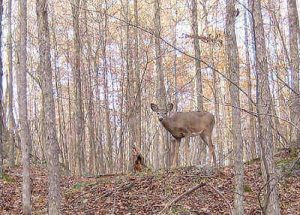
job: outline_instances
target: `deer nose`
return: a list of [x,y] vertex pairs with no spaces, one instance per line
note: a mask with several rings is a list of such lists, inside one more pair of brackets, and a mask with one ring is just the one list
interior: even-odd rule
[[163,119],[164,118],[159,118],[159,121],[162,121]]

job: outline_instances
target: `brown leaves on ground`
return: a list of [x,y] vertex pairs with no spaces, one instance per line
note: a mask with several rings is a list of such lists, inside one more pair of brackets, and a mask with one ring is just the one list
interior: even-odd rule
[[[167,171],[160,171],[144,175],[118,176],[114,176],[95,178],[79,178],[64,176],[61,181],[63,199],[62,206],[62,214],[124,214],[128,215],[145,214],[158,214],[171,200],[200,183],[204,183],[210,186],[203,186],[191,193],[185,196],[179,201],[172,205],[168,211],[169,214],[230,214],[229,203],[233,208],[234,184],[234,174],[232,168],[227,167],[223,169],[217,174],[213,176],[202,176],[203,172],[194,167],[190,167]],[[0,214],[21,214],[21,168],[8,170],[9,179],[5,180],[0,180],[0,188],[1,192],[0,205]],[[261,172],[259,161],[245,166],[245,214],[260,214],[260,208],[258,199],[258,195],[262,186]],[[300,179],[296,176],[290,175],[282,180],[279,185],[282,214],[300,214]],[[45,168],[38,166],[34,166],[31,171],[32,175],[32,190],[33,214],[47,214],[47,179]]]

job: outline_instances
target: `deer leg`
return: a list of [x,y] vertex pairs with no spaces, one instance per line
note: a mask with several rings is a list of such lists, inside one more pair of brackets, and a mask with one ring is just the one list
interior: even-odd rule
[[212,158],[213,160],[214,167],[216,167],[216,157],[213,144],[212,141],[211,136],[207,135],[205,135],[203,139],[207,145],[208,145],[211,156],[211,160]]
[[172,166],[175,167],[179,164],[179,146],[180,140],[176,139],[175,139],[173,143],[174,143],[174,155],[173,159]]

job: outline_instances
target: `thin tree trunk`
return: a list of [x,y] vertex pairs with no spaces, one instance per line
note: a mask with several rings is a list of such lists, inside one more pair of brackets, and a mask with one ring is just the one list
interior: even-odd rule
[[3,77],[3,70],[2,51],[2,27],[3,9],[3,0],[0,0],[0,40],[0,80],[0,178],[2,177],[3,171],[3,162],[4,158],[3,154],[4,154],[3,150],[4,138],[4,131],[3,106],[3,85],[2,81]]
[[87,11],[88,10],[87,6],[87,2],[85,0],[84,5],[84,9],[85,7],[84,14],[84,18],[86,38],[86,43],[88,51],[87,61],[88,65],[87,64],[88,69],[87,80],[87,85],[88,91],[87,89],[88,105],[87,109],[88,121],[88,126],[89,142],[89,171],[90,173],[94,173],[95,167],[95,136],[94,115],[94,105],[93,101],[94,95],[93,91],[92,64],[92,47],[91,42],[89,36],[88,22]]
[[[139,44],[139,32],[137,28],[134,28],[134,52],[135,72],[135,98],[136,96],[135,103],[135,140],[137,147],[141,150],[142,145],[141,144],[141,94],[140,77],[140,73]],[[134,22],[137,27],[139,24],[138,4],[138,0],[134,0]]]
[[18,104],[20,131],[21,142],[22,158],[23,171],[22,174],[23,178],[22,189],[22,199],[23,213],[26,215],[31,215],[31,192],[30,169],[30,147],[32,143],[29,125],[28,120],[27,97],[27,52],[26,48],[27,44],[27,0],[20,0],[19,11],[20,23],[20,35],[18,47],[19,51],[19,69],[17,77],[17,84]]
[[[127,91],[126,95],[127,101],[127,107],[126,112],[127,110],[128,129],[128,133],[129,139],[128,137],[129,157],[129,162],[128,169],[133,172],[133,168],[132,170],[134,159],[133,161],[132,151],[134,145],[135,147],[136,143],[136,134],[135,136],[136,129],[135,120],[136,116],[135,103],[135,87],[137,87],[136,83],[135,82],[136,64],[134,69],[133,67],[133,60],[131,59],[137,60],[135,59],[137,58],[133,57],[133,53],[131,31],[130,25],[126,25],[126,61],[127,83]],[[125,10],[127,23],[130,19],[130,1],[128,0],[126,2]],[[134,46],[135,44],[136,40],[135,42],[134,40]]]
[[[113,170],[113,144],[111,130],[111,125],[109,99],[109,92],[108,79],[109,71],[107,59],[107,44],[108,24],[108,18],[106,14],[105,15],[104,19],[103,38],[103,43],[102,52],[103,60],[104,66],[103,64],[104,70],[103,76],[104,82],[104,87],[105,117],[106,138],[107,142],[108,150],[108,156],[107,154],[108,160],[108,169],[111,173]],[[107,11],[108,4],[107,6],[107,1],[105,1],[105,7]]]
[[235,7],[235,0],[226,0],[226,20],[225,41],[225,45],[228,65],[227,70],[230,74],[230,78],[234,83],[236,85],[230,84],[230,92],[232,108],[231,110],[232,114],[232,127],[233,141],[235,152],[235,163],[234,167],[235,171],[235,185],[234,208],[235,208],[234,213],[240,215],[244,214],[243,200],[244,186],[243,179],[244,175],[243,170],[243,144],[241,128],[241,115],[240,108],[239,83],[240,74],[239,74],[238,51],[236,38],[235,27],[236,10]]
[[12,0],[8,0],[8,15],[7,13],[8,19],[8,24],[7,41],[7,45],[8,71],[7,89],[8,93],[8,121],[9,141],[9,164],[12,168],[15,164],[15,121],[13,111],[13,61],[12,40]]
[[67,171],[70,169],[69,163],[68,148],[69,148],[67,142],[66,137],[66,130],[65,113],[65,109],[63,103],[63,97],[62,99],[63,93],[61,81],[61,74],[59,65],[57,63],[59,59],[59,55],[57,47],[57,41],[55,33],[53,29],[53,34],[55,58],[55,76],[54,74],[55,80],[55,85],[57,93],[57,105],[59,121],[59,134],[62,147],[63,161],[65,167]]
[[83,112],[82,92],[81,87],[82,86],[81,79],[82,79],[81,74],[81,44],[80,31],[79,20],[80,0],[76,0],[72,3],[73,25],[75,35],[74,39],[75,53],[75,59],[73,71],[74,72],[75,92],[75,114],[76,148],[76,154],[77,164],[76,166],[77,170],[77,174],[82,175],[84,170],[85,162],[84,153],[83,140],[84,126],[83,119],[84,121]]
[[[178,109],[178,105],[179,101],[177,89],[178,89],[177,76],[177,54],[176,50],[174,50],[173,63],[173,72],[174,90],[174,103],[173,101],[174,107],[174,109],[177,113]],[[174,35],[173,46],[176,47],[177,47],[177,34],[178,16],[178,10],[177,8],[178,4],[178,0],[176,0],[175,3],[175,9],[174,28],[174,32],[173,30]],[[169,148],[170,146],[169,151],[170,151],[169,156],[169,162],[168,166],[170,167],[172,164],[172,159],[174,156],[175,145],[170,143]],[[185,154],[185,164],[187,165],[189,162],[190,158],[189,151],[187,147],[189,147],[189,144],[186,144],[184,145],[186,150],[184,150]],[[188,140],[189,142],[189,137]]]
[[45,118],[44,116],[45,135],[45,139],[47,147],[47,157],[48,175],[49,187],[48,200],[49,198],[48,207],[48,213],[52,215],[60,214],[60,205],[61,201],[60,192],[60,188],[59,181],[60,183],[59,166],[59,149],[56,132],[56,126],[55,107],[53,95],[52,70],[51,65],[50,42],[50,35],[49,30],[47,4],[47,0],[36,0],[36,9],[38,24],[39,51],[40,57],[39,71],[41,84],[42,93],[44,98],[43,103]]
[[[248,27],[247,10],[244,14],[244,21],[245,41],[245,48],[246,62],[247,82],[247,93],[249,97],[248,102],[248,110],[251,112],[253,112],[253,105],[251,101],[252,97],[252,89],[251,70],[250,58],[249,49],[249,44]],[[249,117],[249,130],[250,128],[249,140],[251,156],[252,160],[253,159],[257,157],[256,152],[256,147],[255,128],[255,117],[251,115]]]
[[[192,15],[191,19],[192,29],[193,38],[194,54],[197,59],[195,59],[195,71],[196,75],[195,84],[197,108],[198,111],[203,111],[204,106],[203,105],[203,91],[202,80],[201,63],[200,61],[201,57],[200,46],[198,36],[199,36],[198,23],[198,8],[197,1],[195,0],[191,0],[191,9]],[[206,165],[206,159],[207,155],[206,150],[206,146],[202,140],[198,137],[197,136],[198,141],[197,139],[198,144],[196,144],[196,151],[197,149],[201,152],[196,153],[198,154],[196,161],[198,162],[200,161],[202,165]]]
[[[155,0],[154,3],[155,14],[154,18],[155,46],[155,63],[156,67],[155,68],[157,76],[156,85],[157,83],[156,92],[156,96],[158,103],[159,106],[164,108],[167,109],[166,97],[166,93],[163,68],[162,61],[161,41],[160,40],[162,28],[161,27],[161,1],[159,0]],[[161,166],[164,166],[164,154],[168,153],[170,153],[168,151],[165,153],[165,149],[168,149],[167,144],[168,146],[167,139],[167,134],[165,130],[160,129],[159,136],[161,136],[162,142],[156,141],[158,151],[157,152],[159,155],[159,151],[162,152],[158,157],[161,162]],[[179,161],[177,158],[176,162],[178,165]]]
[[265,214],[270,214],[275,215],[280,214],[278,191],[277,185],[278,181],[276,173],[275,166],[273,158],[274,150],[273,142],[272,125],[272,117],[270,116],[272,113],[272,99],[269,86],[269,81],[268,64],[266,50],[265,35],[263,25],[262,15],[261,8],[261,0],[254,0],[251,5],[253,16],[253,27],[255,43],[255,50],[257,78],[257,107],[259,128],[258,128],[261,153],[262,166],[264,182],[266,186],[266,192],[264,198],[264,205],[263,209]]
[[[291,92],[291,99],[292,103],[291,108],[291,119],[294,124],[298,126],[300,125],[300,102],[299,79],[299,65],[300,61],[299,57],[298,36],[299,22],[297,6],[296,0],[287,0],[288,4],[288,17],[289,25],[290,49],[291,71],[291,88],[292,88],[294,92]],[[296,129],[292,129],[296,132],[295,146],[300,147],[300,131]]]

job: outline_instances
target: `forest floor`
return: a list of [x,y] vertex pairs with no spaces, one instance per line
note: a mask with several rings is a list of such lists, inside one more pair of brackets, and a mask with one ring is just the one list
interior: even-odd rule
[[[63,176],[61,181],[62,193],[62,208],[63,214],[124,214],[128,215],[145,214],[158,214],[165,208],[164,212],[168,214],[230,214],[233,206],[234,186],[234,175],[232,166],[223,168],[216,174],[210,176],[206,174],[204,170],[193,167],[188,167],[165,171],[161,171],[142,173],[133,175],[113,176],[91,178]],[[284,172],[289,169],[296,157],[291,157],[290,153],[283,151],[276,159],[276,164],[282,175],[279,185],[281,210],[282,214],[300,214],[300,166],[298,163],[292,172]],[[0,214],[21,214],[21,168],[17,167],[7,171],[4,179],[0,180]],[[260,210],[259,195],[261,198],[263,184],[262,179],[262,174],[260,168],[260,162],[258,160],[245,163],[245,184],[244,188],[245,206],[245,214],[260,214]],[[37,165],[32,167],[31,175],[33,184],[32,189],[33,214],[47,214],[47,178],[45,166]],[[194,192],[179,196],[192,188],[194,188]],[[180,196],[177,202],[170,204],[168,203]]]

